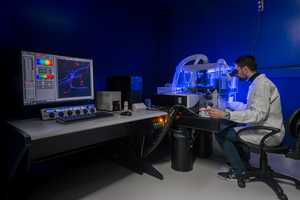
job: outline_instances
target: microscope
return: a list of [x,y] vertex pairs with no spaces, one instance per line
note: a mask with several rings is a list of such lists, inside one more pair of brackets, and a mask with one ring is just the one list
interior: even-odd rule
[[226,107],[226,102],[234,102],[236,99],[237,87],[238,79],[234,76],[237,72],[234,66],[228,66],[224,59],[220,59],[215,63],[209,63],[208,58],[202,54],[195,54],[197,55],[192,55],[182,60],[176,68],[172,84],[168,87],[157,87],[157,94],[152,95],[151,102],[152,107],[161,110],[166,110],[175,105],[181,105],[190,111],[202,114],[204,113],[200,111],[206,110],[210,107],[219,109],[225,111]]

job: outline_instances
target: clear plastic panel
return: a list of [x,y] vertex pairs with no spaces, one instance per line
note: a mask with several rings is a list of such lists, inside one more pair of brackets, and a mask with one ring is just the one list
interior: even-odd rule
[[[235,101],[235,97],[237,92],[237,78],[229,76],[229,73],[235,70],[234,66],[228,66],[224,59],[220,59],[215,63],[209,63],[207,57],[202,54],[197,54],[188,57],[181,61],[177,67],[174,76],[172,84],[172,91],[169,93],[178,94],[182,93],[187,94],[205,94],[202,99],[206,99],[203,105],[210,102],[214,103],[214,106],[222,109],[223,111],[224,106],[224,102],[229,101]],[[209,100],[213,96],[214,100]]]

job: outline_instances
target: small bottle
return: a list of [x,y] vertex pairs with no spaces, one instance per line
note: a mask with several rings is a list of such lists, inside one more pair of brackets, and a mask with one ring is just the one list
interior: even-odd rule
[[128,101],[124,101],[124,111],[127,111],[128,109]]
[[207,106],[206,112],[205,113],[206,117],[210,117],[208,111],[209,110],[211,109],[211,106]]

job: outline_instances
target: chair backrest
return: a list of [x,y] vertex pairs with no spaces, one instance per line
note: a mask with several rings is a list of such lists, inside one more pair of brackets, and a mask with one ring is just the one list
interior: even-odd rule
[[292,136],[293,139],[299,138],[300,136],[300,107],[291,115],[286,124],[286,130],[288,134]]

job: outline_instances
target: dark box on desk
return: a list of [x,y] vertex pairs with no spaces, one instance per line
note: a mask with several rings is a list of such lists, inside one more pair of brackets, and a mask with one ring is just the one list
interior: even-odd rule
[[121,91],[121,107],[123,110],[124,106],[124,101],[128,101],[128,108],[132,110],[132,104],[135,103],[139,103],[143,102],[142,99],[142,78],[138,76],[133,76],[129,75],[127,76],[123,76],[107,77],[107,91]]

